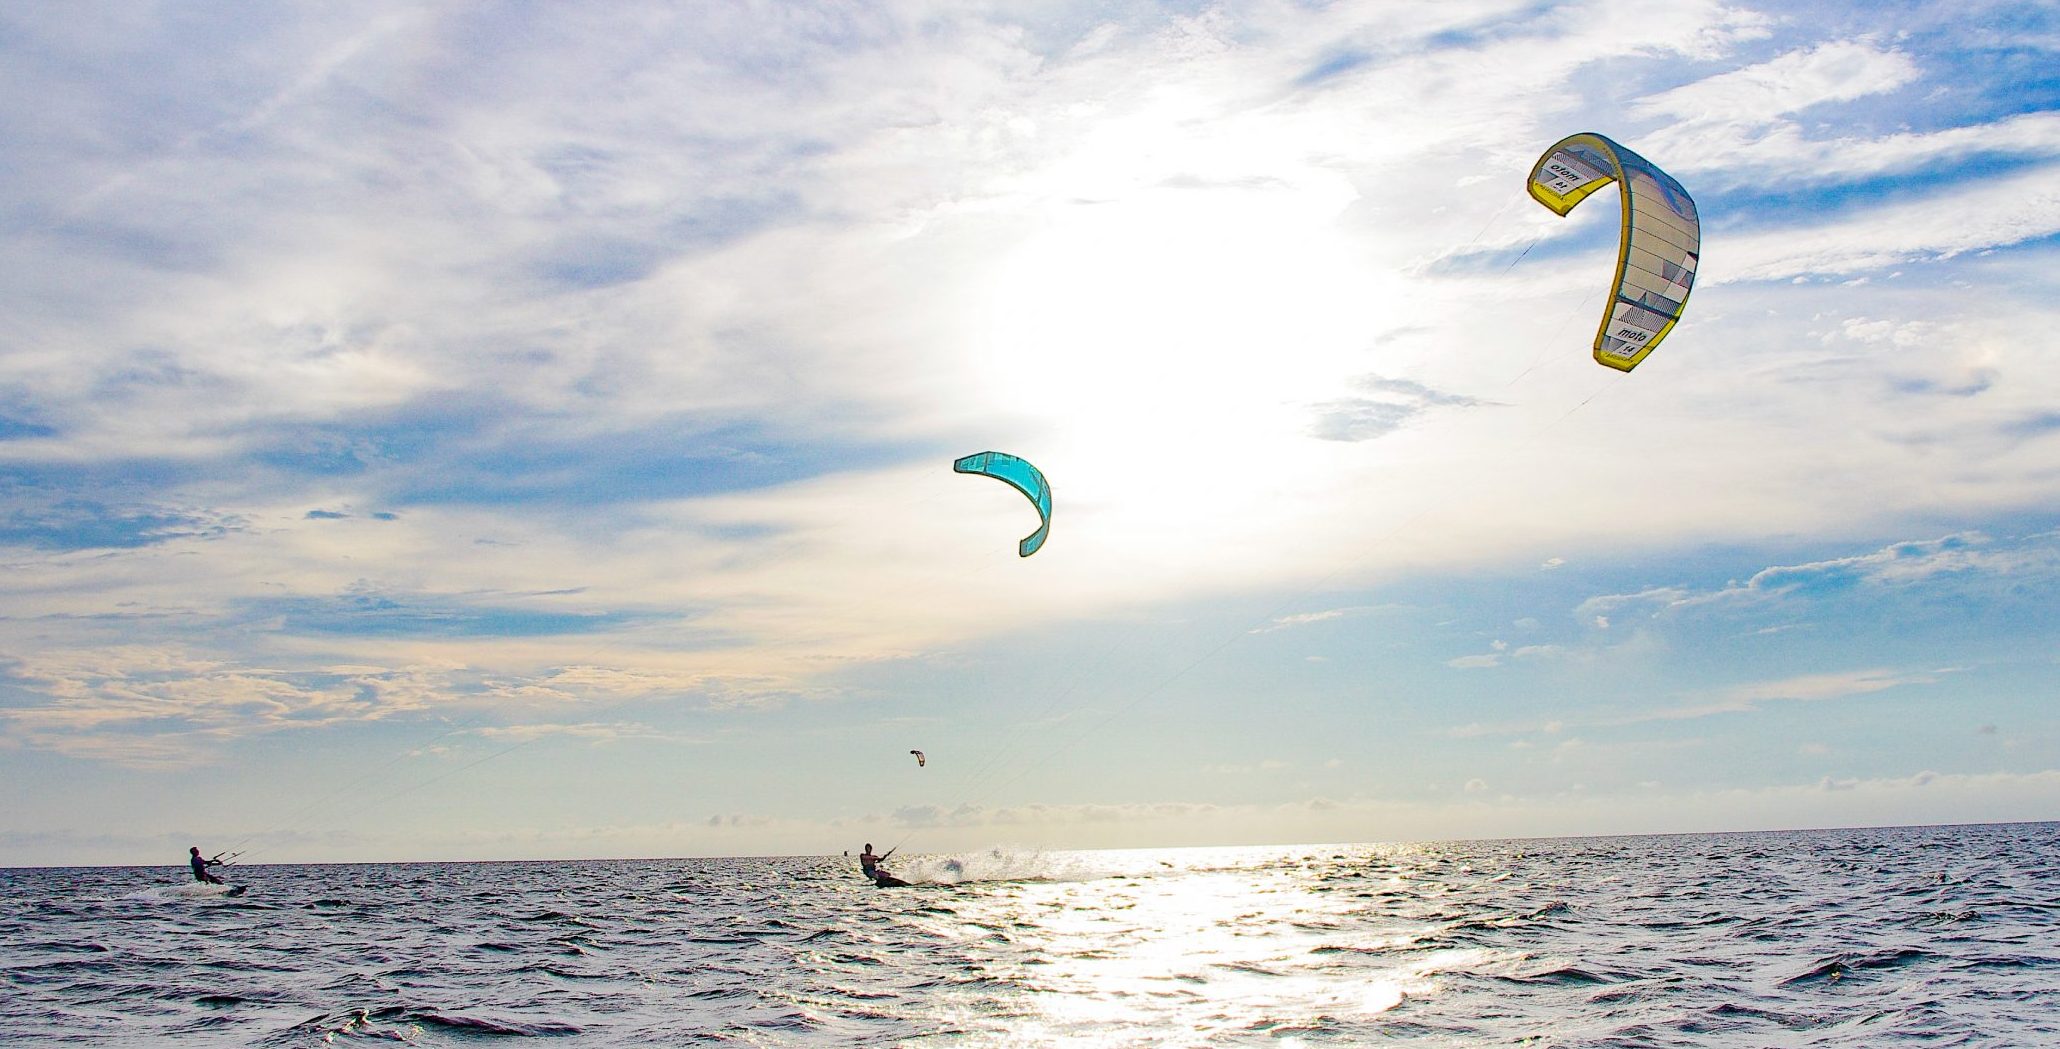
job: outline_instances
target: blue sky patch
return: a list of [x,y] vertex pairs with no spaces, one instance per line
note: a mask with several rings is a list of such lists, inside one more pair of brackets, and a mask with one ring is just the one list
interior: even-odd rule
[[54,428],[39,424],[0,416],[0,441],[54,436],[57,432]]
[[64,500],[39,509],[16,509],[0,519],[0,544],[26,545],[48,550],[131,549],[181,539],[218,537],[243,527],[237,520],[159,508],[110,506],[86,499]]
[[1305,88],[1318,86],[1368,65],[1374,60],[1371,54],[1363,51],[1354,50],[1338,52],[1317,62],[1293,81],[1295,86]]

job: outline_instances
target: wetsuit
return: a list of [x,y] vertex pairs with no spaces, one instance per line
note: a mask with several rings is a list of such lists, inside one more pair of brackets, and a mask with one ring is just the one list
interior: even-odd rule
[[204,858],[197,853],[191,853],[190,858],[190,863],[196,881],[207,883],[220,883],[220,879],[207,872],[207,867],[219,863],[217,861]]

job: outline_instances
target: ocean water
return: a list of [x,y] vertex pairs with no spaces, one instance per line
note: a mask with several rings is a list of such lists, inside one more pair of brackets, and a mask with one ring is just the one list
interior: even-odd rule
[[1986,826],[1446,843],[1044,853],[1004,850],[894,860],[914,888],[875,890],[842,857],[233,867],[248,893],[231,899],[182,887],[180,867],[0,870],[0,1041],[8,1045],[472,1045],[545,1039],[580,1045],[1296,1046],[2060,1046],[2060,823]]

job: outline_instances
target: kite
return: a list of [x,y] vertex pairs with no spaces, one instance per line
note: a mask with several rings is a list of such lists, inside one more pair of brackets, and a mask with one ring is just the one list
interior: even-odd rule
[[1650,354],[1674,327],[1684,310],[1700,257],[1700,225],[1695,203],[1675,179],[1636,153],[1597,133],[1580,133],[1565,138],[1545,151],[1533,168],[1526,185],[1531,196],[1562,217],[1591,194],[1615,181],[1620,187],[1622,221],[1617,269],[1611,296],[1596,337],[1593,354],[1598,363],[1627,372]]
[[1052,510],[1052,496],[1050,487],[1041,471],[1027,461],[1008,453],[987,451],[960,458],[952,464],[955,472],[989,476],[1013,486],[1035,505],[1040,515],[1040,527],[1019,542],[1019,556],[1028,558],[1041,547],[1049,533]]
[[923,752],[919,750],[910,750],[909,753],[916,757],[919,767],[924,767],[926,764],[926,758]]

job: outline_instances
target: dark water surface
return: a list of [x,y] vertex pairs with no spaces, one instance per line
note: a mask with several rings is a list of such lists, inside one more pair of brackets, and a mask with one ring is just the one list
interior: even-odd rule
[[2060,823],[1992,826],[1463,843],[1052,853],[977,853],[896,863],[906,878],[957,883],[875,891],[838,858],[235,867],[251,891],[237,898],[189,895],[176,867],[0,870],[0,1041],[10,1045],[465,1045],[551,1039],[579,1045],[938,1045],[1887,1046],[2060,1046]]

